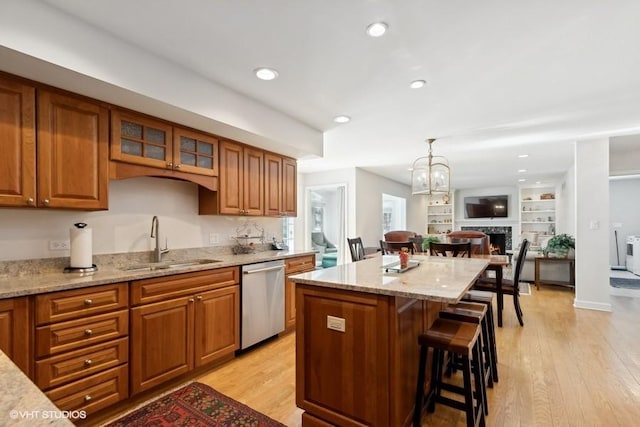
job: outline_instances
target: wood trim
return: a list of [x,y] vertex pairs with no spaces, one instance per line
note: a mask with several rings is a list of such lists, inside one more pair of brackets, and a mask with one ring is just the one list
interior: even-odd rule
[[122,163],[118,161],[109,161],[109,177],[116,180],[147,176],[151,177],[177,179],[184,181],[192,182],[213,192],[218,192],[218,177],[192,174],[168,169],[163,169],[152,167],[127,163]]

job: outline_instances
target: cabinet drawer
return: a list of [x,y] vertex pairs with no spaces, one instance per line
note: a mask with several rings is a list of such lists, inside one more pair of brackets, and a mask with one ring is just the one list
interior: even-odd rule
[[35,297],[36,317],[36,324],[40,325],[58,321],[69,320],[124,308],[128,307],[128,300],[127,285],[126,283],[107,285],[38,295]]
[[310,255],[293,258],[285,259],[285,267],[287,275],[300,272],[309,271],[313,270],[315,267],[315,255]]
[[36,358],[76,349],[118,338],[128,334],[128,309],[117,312],[93,316],[86,318],[73,320],[36,328]]
[[167,299],[185,296],[232,285],[239,284],[239,267],[228,267],[191,273],[180,274],[158,278],[147,279],[135,281],[131,283],[131,301],[132,305],[143,304],[162,301]]
[[87,414],[91,414],[101,409],[114,404],[128,397],[128,365],[126,364],[108,370],[57,388],[51,390],[45,393],[50,400],[61,410],[74,411],[79,411],[84,410]]
[[70,352],[65,353],[36,362],[36,383],[40,389],[46,389],[64,384],[128,362],[128,338],[122,338],[120,339]]

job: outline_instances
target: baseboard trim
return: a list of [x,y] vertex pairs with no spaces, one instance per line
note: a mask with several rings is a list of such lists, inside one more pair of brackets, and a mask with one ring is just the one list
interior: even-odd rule
[[601,311],[610,312],[612,311],[612,307],[610,303],[604,303],[589,301],[583,301],[575,299],[573,304],[575,308],[587,309]]

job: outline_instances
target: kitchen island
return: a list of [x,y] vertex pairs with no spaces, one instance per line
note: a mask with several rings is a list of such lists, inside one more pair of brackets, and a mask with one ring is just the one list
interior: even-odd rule
[[351,426],[410,426],[413,411],[419,349],[416,338],[432,324],[444,304],[457,302],[487,266],[489,261],[482,259],[445,258],[414,256],[411,260],[420,264],[403,272],[397,272],[398,256],[383,256],[289,277],[296,283],[297,322],[296,327],[296,405],[306,411],[302,417],[304,427]]

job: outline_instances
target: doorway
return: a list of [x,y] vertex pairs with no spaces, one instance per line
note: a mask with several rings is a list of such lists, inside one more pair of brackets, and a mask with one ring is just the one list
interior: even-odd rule
[[305,197],[305,222],[306,226],[305,241],[306,246],[318,251],[316,258],[316,267],[328,268],[345,262],[346,236],[346,184],[307,187]]

